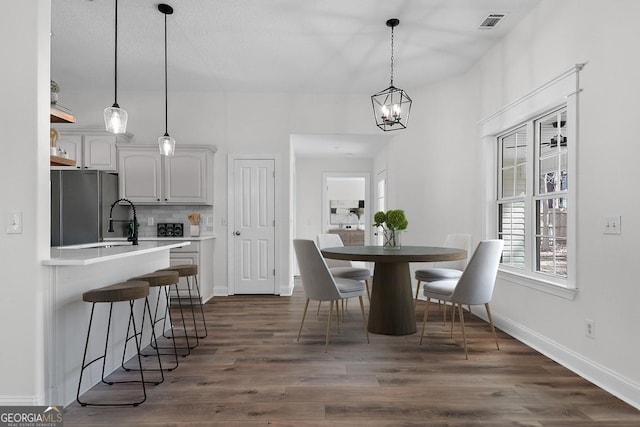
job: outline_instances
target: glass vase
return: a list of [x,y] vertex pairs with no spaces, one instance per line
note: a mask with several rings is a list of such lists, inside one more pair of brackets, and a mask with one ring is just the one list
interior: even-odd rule
[[384,229],[383,232],[383,247],[388,248],[392,248],[392,249],[401,247],[401,230],[394,230]]

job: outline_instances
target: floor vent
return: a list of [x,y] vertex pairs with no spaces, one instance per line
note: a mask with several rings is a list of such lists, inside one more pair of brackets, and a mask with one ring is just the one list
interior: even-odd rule
[[489,14],[483,21],[478,28],[483,29],[493,29],[505,16],[505,14]]

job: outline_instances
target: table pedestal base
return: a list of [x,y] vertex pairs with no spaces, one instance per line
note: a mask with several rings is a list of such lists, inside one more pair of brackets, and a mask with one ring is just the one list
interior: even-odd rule
[[406,335],[416,333],[415,311],[411,283],[411,276],[408,262],[379,262],[375,264],[368,323],[369,332],[388,335]]

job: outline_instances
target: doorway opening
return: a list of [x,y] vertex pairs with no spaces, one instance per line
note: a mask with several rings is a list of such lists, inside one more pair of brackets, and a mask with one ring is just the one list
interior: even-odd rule
[[335,233],[340,235],[345,246],[361,246],[369,243],[371,226],[371,211],[369,173],[334,172],[336,173],[323,173],[322,231],[324,233]]

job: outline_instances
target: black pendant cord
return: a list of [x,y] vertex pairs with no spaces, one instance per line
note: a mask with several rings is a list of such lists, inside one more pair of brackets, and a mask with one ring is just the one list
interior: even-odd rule
[[390,86],[393,87],[393,76],[394,56],[394,26],[391,26],[391,50],[390,71]]
[[114,74],[114,102],[113,107],[119,108],[117,101],[117,56],[118,34],[118,0],[115,0],[115,40],[114,55],[115,59]]
[[164,45],[165,65],[164,63],[165,73],[165,136],[169,136],[168,131],[168,92],[167,85],[168,87],[167,68],[167,16],[165,13],[164,18],[165,33],[164,36]]

